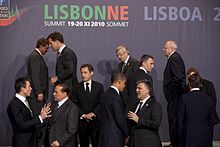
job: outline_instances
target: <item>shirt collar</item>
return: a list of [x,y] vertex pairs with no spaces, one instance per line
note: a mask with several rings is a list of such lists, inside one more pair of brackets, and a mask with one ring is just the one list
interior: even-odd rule
[[149,96],[147,97],[143,100],[141,100],[139,101],[144,103],[143,104],[151,97]]
[[142,70],[146,73],[147,73],[147,70],[144,68],[142,67],[138,68]]
[[66,46],[66,45],[63,44],[58,51],[60,54]]
[[189,91],[193,91],[200,90],[200,88],[193,88]]
[[89,85],[88,85],[90,90],[91,90],[92,80],[91,79],[88,81],[84,82],[84,87],[86,90],[86,83],[89,83]]
[[129,54],[128,56],[124,62],[126,64],[127,64],[130,57]]
[[175,53],[176,51],[176,50],[172,52],[171,53],[168,57],[168,60],[171,56],[171,55]]
[[42,54],[38,48],[35,48],[35,49],[42,57]]
[[119,91],[117,87],[111,85],[110,87],[116,90],[116,91],[119,95]]
[[26,97],[19,95],[21,94],[16,93],[15,96],[16,97],[24,103],[25,103]]
[[62,106],[68,98],[69,97],[65,97],[64,99],[58,102],[58,108]]

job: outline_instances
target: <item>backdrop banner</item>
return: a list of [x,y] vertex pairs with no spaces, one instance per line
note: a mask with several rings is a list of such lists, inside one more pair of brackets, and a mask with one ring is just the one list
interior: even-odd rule
[[[128,0],[124,1],[120,0],[113,0],[109,1],[99,0],[86,1],[78,0],[64,0],[60,1],[44,0],[0,0],[0,46],[1,50],[0,59],[0,115],[1,119],[0,128],[0,145],[11,145],[12,129],[6,111],[8,103],[14,96],[15,92],[14,87],[14,81],[19,77],[26,75],[26,58],[35,48],[37,40],[42,37],[46,37],[51,33],[55,31],[61,32],[64,36],[64,43],[69,47],[73,49],[77,56],[78,60],[78,65],[77,72],[79,81],[81,78],[79,68],[83,63],[91,63],[94,67],[94,80],[101,82],[104,86],[105,90],[110,86],[110,80],[111,74],[115,72],[119,61],[116,56],[115,49],[118,45],[124,45],[128,47],[131,56],[139,59],[144,54],[151,54],[155,59],[155,64],[154,69],[151,74],[153,78],[155,97],[162,104],[163,110],[163,119],[160,128],[160,135],[163,141],[169,141],[166,103],[162,88],[163,72],[166,65],[167,59],[164,55],[162,50],[165,40],[176,40],[178,47],[177,51],[181,54],[185,62],[186,68],[195,67],[199,70],[201,76],[213,82],[215,86],[218,98],[220,97],[220,77],[220,39],[220,0],[214,0],[209,1],[205,0],[198,1],[194,0]],[[50,49],[44,57],[49,69],[49,77],[55,74],[56,54]],[[216,125],[214,133],[214,140],[220,140],[220,125]],[[220,112],[220,104],[218,99],[217,104],[217,112]],[[52,93],[53,87],[50,85],[50,98],[52,98]]]

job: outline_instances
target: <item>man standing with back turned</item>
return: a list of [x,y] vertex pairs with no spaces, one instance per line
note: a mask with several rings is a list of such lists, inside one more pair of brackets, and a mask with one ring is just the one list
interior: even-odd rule
[[166,67],[164,71],[163,87],[163,91],[167,102],[167,109],[169,128],[170,138],[171,144],[168,146],[173,147],[179,146],[178,145],[178,137],[177,132],[178,134],[177,125],[177,113],[179,100],[182,94],[184,94],[184,91],[186,84],[185,67],[184,62],[181,56],[176,52],[177,46],[176,42],[174,41],[166,41],[165,46],[164,44],[163,50],[165,55],[168,59]]

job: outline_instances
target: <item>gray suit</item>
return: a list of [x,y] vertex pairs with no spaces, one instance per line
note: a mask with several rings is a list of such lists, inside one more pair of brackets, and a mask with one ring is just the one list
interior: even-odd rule
[[72,103],[70,99],[67,99],[64,103],[64,104],[60,106],[57,110],[54,110],[53,115],[50,121],[49,132],[49,144],[56,140],[60,143],[60,146],[65,147],[75,147],[77,146],[77,142],[76,138],[78,126],[78,107],[73,103]]

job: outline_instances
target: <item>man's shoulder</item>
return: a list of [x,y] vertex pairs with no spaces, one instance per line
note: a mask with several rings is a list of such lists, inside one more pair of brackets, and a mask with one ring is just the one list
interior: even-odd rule
[[99,82],[92,80],[92,84],[99,87],[103,87],[103,85]]
[[130,63],[134,63],[139,64],[139,62],[136,58],[130,57],[129,59]]

